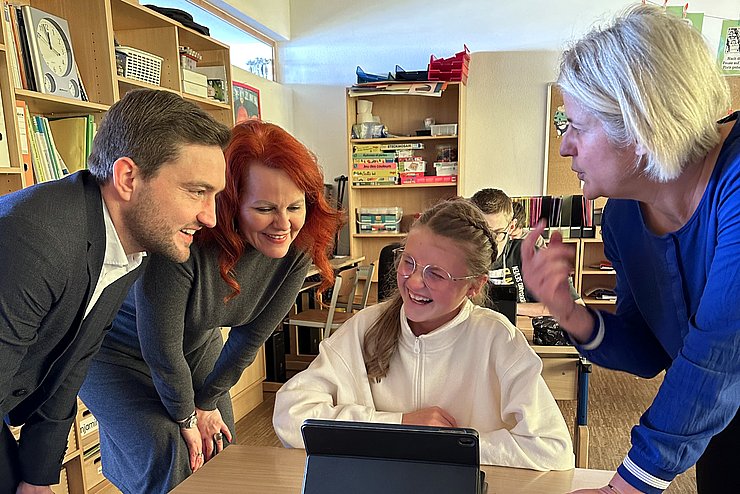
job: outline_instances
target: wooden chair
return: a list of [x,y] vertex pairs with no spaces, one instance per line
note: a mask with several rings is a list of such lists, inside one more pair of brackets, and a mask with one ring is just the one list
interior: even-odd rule
[[364,279],[364,283],[363,290],[358,303],[356,299],[351,309],[351,313],[357,311],[364,309],[367,305],[372,284],[372,278],[374,274],[376,265],[374,262],[359,268],[360,272],[357,280]]
[[[322,337],[327,339],[330,335],[332,330],[337,329],[353,315],[351,308],[353,303],[357,284],[358,268],[354,267],[340,272],[335,278],[335,284],[333,288],[329,306],[326,310],[321,308],[304,310],[288,317],[288,324],[298,327],[307,327],[322,328]],[[340,300],[346,307],[350,307],[350,310],[337,311]]]

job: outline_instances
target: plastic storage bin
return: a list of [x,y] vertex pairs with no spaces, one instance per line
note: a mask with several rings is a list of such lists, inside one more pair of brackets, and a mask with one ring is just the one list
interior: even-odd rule
[[470,52],[465,44],[463,51],[457,53],[453,56],[448,58],[435,58],[434,55],[431,55],[428,67],[428,76],[429,80],[455,81],[461,81],[464,85],[467,81],[470,57]]
[[357,208],[356,212],[357,216],[357,229],[358,233],[398,233],[401,220],[403,216],[403,210],[399,207],[376,207],[374,208]]
[[431,125],[431,136],[453,136],[457,135],[457,128],[458,124],[454,123],[455,124],[439,124]]
[[164,58],[130,47],[120,46],[115,48],[116,51],[124,54],[125,58],[123,74],[124,77],[137,80],[158,86],[160,85],[161,67]]
[[458,175],[458,167],[457,162],[435,162],[434,165],[437,176],[441,176]]

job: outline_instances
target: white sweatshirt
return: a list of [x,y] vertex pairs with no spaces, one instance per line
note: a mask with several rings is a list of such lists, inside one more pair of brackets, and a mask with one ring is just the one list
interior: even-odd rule
[[437,405],[453,415],[458,426],[476,429],[480,434],[481,463],[541,470],[563,470],[574,468],[574,457],[571,439],[560,410],[541,376],[542,363],[520,332],[502,315],[468,301],[453,320],[428,334],[416,337],[408,326],[403,307],[400,313],[402,328],[398,350],[391,359],[388,375],[378,383],[368,379],[362,352],[364,334],[385,308],[385,303],[368,307],[354,316],[329,338],[321,342],[319,354],[307,369],[295,375],[277,392],[273,420],[275,432],[286,447],[304,448],[300,427],[304,419],[315,418],[372,422],[401,423],[403,413]]

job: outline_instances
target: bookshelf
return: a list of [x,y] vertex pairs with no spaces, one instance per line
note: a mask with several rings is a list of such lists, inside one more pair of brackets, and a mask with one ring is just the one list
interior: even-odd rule
[[[587,296],[590,291],[596,288],[602,288],[614,290],[616,283],[616,272],[612,269],[607,269],[598,267],[599,264],[606,259],[604,252],[604,246],[600,235],[595,238],[588,238],[580,239],[580,248],[578,282],[577,289],[582,296],[584,301],[587,305],[597,309],[601,309],[613,312],[616,308],[616,300],[603,300]],[[601,227],[597,227],[599,231]]]
[[[233,110],[231,105],[185,93],[182,87],[178,46],[188,46],[201,53],[203,59],[200,66],[224,66],[227,74],[227,85],[231,86],[231,68],[228,46],[183,26],[171,19],[140,5],[136,0],[15,0],[14,4],[32,6],[67,20],[69,26],[75,58],[89,101],[81,101],[15,87],[12,68],[16,55],[9,42],[13,32],[4,15],[0,38],[0,94],[9,150],[9,166],[0,166],[0,195],[18,190],[30,185],[22,153],[20,129],[15,116],[15,100],[26,102],[30,114],[52,117],[91,115],[97,123],[110,106],[128,91],[139,88],[155,88],[173,91],[203,108],[227,126],[233,126]],[[159,86],[119,76],[116,69],[115,42],[154,54],[163,58]]]
[[[171,19],[140,5],[137,0],[13,0],[15,5],[29,5],[67,20],[76,61],[89,101],[83,101],[45,94],[16,87],[11,64],[16,56],[8,41],[13,32],[3,14],[0,32],[0,92],[10,163],[0,163],[0,195],[16,191],[31,185],[23,159],[20,130],[16,116],[16,101],[25,102],[30,113],[49,117],[82,116],[91,115],[98,123],[110,106],[128,91],[139,88],[165,89],[179,94],[207,111],[229,127],[234,126],[232,105],[184,93],[182,86],[178,45],[188,46],[201,53],[203,58],[199,66],[224,66],[226,71],[227,87],[231,87],[231,66],[228,46],[183,26]],[[63,462],[62,483],[54,488],[54,492],[72,494],[119,492],[101,476],[98,425],[81,402],[70,435],[69,446]],[[117,75],[114,40],[121,44],[163,57],[160,87]],[[260,350],[252,366],[248,367],[231,392],[236,421],[244,416],[262,401],[262,382],[265,377],[264,350]]]
[[[350,179],[348,190],[348,207],[350,235],[350,253],[352,257],[365,256],[365,264],[377,262],[381,249],[389,243],[398,242],[403,238],[414,216],[440,200],[462,194],[462,181],[465,158],[464,145],[466,88],[464,84],[451,82],[447,84],[441,96],[437,97],[408,94],[377,94],[352,97],[347,89],[346,103],[347,107],[347,126],[348,172]],[[437,153],[437,145],[457,147],[458,176],[456,182],[430,183],[411,183],[400,185],[352,185],[353,160],[352,155],[354,145],[373,144],[383,144],[422,143],[424,148],[414,150],[414,155],[422,157],[426,163],[426,175],[433,174]],[[374,208],[379,207],[399,207],[404,210],[398,233],[359,233],[356,212],[357,208]],[[378,116],[389,132],[397,137],[366,139],[352,139],[352,127],[356,122],[359,99],[373,102],[372,114]],[[424,120],[431,116],[438,124],[457,123],[457,134],[453,136],[415,136],[415,130],[424,128]],[[372,281],[376,283],[378,270],[375,270]]]

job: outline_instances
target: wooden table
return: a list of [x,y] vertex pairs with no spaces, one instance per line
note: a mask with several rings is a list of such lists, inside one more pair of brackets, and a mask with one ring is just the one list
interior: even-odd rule
[[[267,447],[233,445],[228,447],[188,479],[171,492],[178,494],[222,494],[245,493],[276,494],[297,494],[301,491],[305,459],[305,451],[301,449],[290,449]],[[488,494],[557,494],[566,493],[579,488],[594,488],[606,485],[613,475],[613,471],[578,469],[561,472],[538,472],[530,470],[501,467],[483,466],[488,484]]]
[[[332,267],[336,272],[346,267],[360,265],[358,264],[365,260],[365,256],[359,256],[355,257],[347,256],[336,256],[329,260]],[[309,268],[306,277],[309,277],[314,275],[319,274],[319,272],[315,265],[312,264]]]

